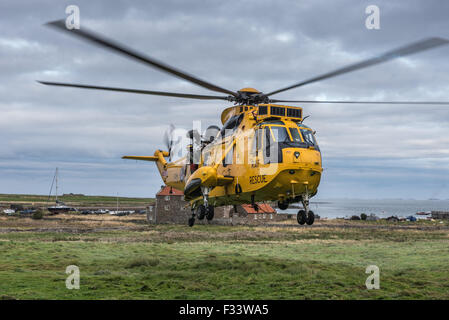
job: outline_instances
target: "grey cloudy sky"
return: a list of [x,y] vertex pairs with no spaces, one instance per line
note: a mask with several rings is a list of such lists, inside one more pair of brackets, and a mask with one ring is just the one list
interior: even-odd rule
[[[81,13],[81,27],[86,26],[165,62],[223,87],[235,90],[249,86],[268,92],[429,36],[449,37],[449,1],[323,1],[319,0],[301,1],[192,1],[185,0],[135,1],[31,1],[3,0],[0,7],[0,193],[48,193],[55,166],[60,167],[62,192],[138,196],[153,196],[162,183],[154,164],[120,160],[121,155],[151,155],[155,149],[163,147],[162,134],[170,122],[181,128],[190,128],[193,120],[201,119],[204,125],[219,124],[220,113],[228,103],[200,101],[42,86],[34,80],[72,82],[153,90],[214,94],[206,90],[42,26],[46,22],[66,17],[65,7],[72,4],[78,5]],[[318,196],[322,198],[449,198],[449,106],[321,105],[304,104],[304,114],[312,116],[305,122],[315,129],[323,154],[324,172]],[[417,100],[449,100],[449,45],[286,92],[275,97],[288,99]],[[379,5],[381,30],[365,29],[365,7]]]

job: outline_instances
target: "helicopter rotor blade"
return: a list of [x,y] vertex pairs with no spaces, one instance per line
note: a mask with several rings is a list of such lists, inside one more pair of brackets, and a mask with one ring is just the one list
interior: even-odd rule
[[64,20],[59,20],[55,21],[49,22],[46,25],[79,37],[84,40],[88,41],[102,47],[123,55],[149,66],[183,79],[207,89],[218,92],[229,94],[237,98],[237,93],[220,87],[208,82],[207,82],[185,72],[170,66],[146,55],[138,52],[117,42],[107,38],[101,35],[89,30],[84,27],[81,29],[75,29],[69,30],[66,26]]
[[111,91],[124,92],[141,94],[154,95],[174,97],[181,98],[198,99],[205,100],[228,100],[232,98],[231,96],[225,97],[227,96],[219,96],[201,95],[193,94],[175,93],[169,92],[153,91],[136,89],[132,89],[113,87],[98,86],[78,84],[43,81],[36,81],[42,84],[47,85],[67,87],[71,87],[87,89],[91,89]]
[[404,104],[419,105],[449,105],[449,102],[433,101],[339,101],[331,100],[327,101],[319,100],[284,100],[270,99],[270,102],[274,103],[281,102],[303,103],[330,104],[393,104],[400,105]]
[[435,37],[433,38],[428,38],[402,47],[385,53],[373,58],[359,62],[336,70],[295,84],[284,88],[273,91],[266,95],[269,96],[295,88],[326,79],[361,69],[378,64],[397,58],[402,57],[448,44],[449,40],[442,38]]

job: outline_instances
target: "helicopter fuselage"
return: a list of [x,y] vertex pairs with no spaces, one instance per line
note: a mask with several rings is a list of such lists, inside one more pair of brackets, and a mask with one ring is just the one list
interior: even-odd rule
[[[209,204],[215,206],[230,205],[266,201],[295,202],[314,196],[317,192],[323,170],[320,150],[314,136],[313,130],[302,123],[302,108],[268,104],[254,106],[241,105],[225,109],[222,114],[223,128],[212,141],[201,148],[198,164],[192,164],[188,156],[159,167],[163,181],[168,185],[185,192],[185,198],[191,202],[192,207],[203,203],[203,194],[206,186],[208,190]],[[194,182],[198,182],[195,188],[188,188]]]

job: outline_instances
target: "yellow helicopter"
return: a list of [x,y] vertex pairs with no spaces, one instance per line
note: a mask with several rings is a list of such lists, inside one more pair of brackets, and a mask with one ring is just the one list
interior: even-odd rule
[[205,81],[84,28],[67,30],[63,19],[46,24],[49,26],[78,37],[149,66],[193,83],[202,87],[225,95],[201,95],[66,83],[43,81],[38,82],[47,85],[82,88],[204,100],[222,100],[234,103],[234,105],[225,109],[221,115],[222,128],[211,126],[202,134],[197,130],[190,130],[187,134],[190,141],[187,147],[187,155],[175,161],[171,161],[173,142],[174,144],[173,130],[166,136],[167,150],[156,150],[152,156],[126,156],[122,158],[155,162],[165,184],[174,188],[184,191],[184,197],[191,203],[192,215],[188,222],[190,226],[194,226],[195,218],[212,220],[214,215],[214,207],[226,205],[252,204],[257,211],[257,202],[266,201],[277,201],[279,209],[286,210],[291,203],[301,202],[304,208],[297,213],[297,223],[311,225],[314,221],[314,214],[309,208],[309,199],[316,195],[323,170],[320,150],[313,130],[304,123],[303,111],[301,107],[290,106],[278,103],[392,104],[449,104],[449,102],[411,101],[315,101],[270,99],[272,95],[305,85],[378,64],[400,57],[448,44],[448,40],[440,38],[428,38],[385,53],[370,59],[335,70],[266,94],[252,88],[245,88],[234,92]]

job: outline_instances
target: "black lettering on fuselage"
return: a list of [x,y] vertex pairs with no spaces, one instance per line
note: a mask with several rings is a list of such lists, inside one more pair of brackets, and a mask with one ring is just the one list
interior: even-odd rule
[[266,175],[256,175],[254,176],[250,176],[249,179],[250,184],[254,184],[265,183],[267,182],[266,177]]

